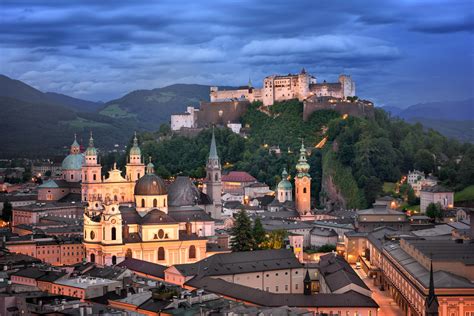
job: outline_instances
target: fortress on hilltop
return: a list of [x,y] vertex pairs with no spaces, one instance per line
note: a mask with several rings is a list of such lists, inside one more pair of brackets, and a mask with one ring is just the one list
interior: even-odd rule
[[254,88],[250,80],[248,86],[239,88],[234,90],[219,90],[218,87],[211,87],[210,98],[210,102],[220,102],[240,100],[246,100],[250,102],[257,101],[262,101],[265,106],[273,105],[275,102],[293,99],[297,99],[301,101],[313,96],[322,97],[331,97],[343,99],[355,96],[355,84],[350,76],[342,74],[339,77],[338,82],[334,83],[328,83],[325,81],[318,83],[316,78],[312,75],[306,72],[304,67],[299,74],[277,75],[268,76],[264,78],[262,88]]
[[355,84],[350,75],[340,74],[337,82],[329,83],[325,81],[320,82],[303,68],[299,74],[277,75],[268,76],[264,78],[262,88],[254,88],[250,79],[247,86],[243,86],[236,89],[221,90],[216,86],[210,87],[210,101],[202,101],[199,108],[187,107],[187,112],[170,115],[171,130],[184,132],[193,131],[214,125],[221,126],[227,126],[237,133],[241,130],[241,118],[247,110],[251,102],[258,101],[262,102],[264,106],[270,106],[277,102],[296,99],[304,103],[303,119],[307,120],[313,112],[320,110],[333,110],[343,114],[362,117],[374,117],[374,107],[372,102],[356,98]]

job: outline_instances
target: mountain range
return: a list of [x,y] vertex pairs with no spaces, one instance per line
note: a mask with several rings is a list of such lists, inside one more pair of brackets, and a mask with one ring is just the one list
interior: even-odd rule
[[[0,123],[2,127],[2,137],[0,137],[0,156],[11,157],[55,154],[66,151],[76,132],[83,145],[88,138],[89,131],[93,131],[98,148],[110,149],[127,144],[134,130],[157,130],[160,125],[169,121],[171,114],[182,112],[189,106],[198,106],[200,100],[209,101],[209,86],[194,84],[176,84],[165,87],[148,90],[137,90],[129,93],[120,98],[103,103],[84,100],[53,92],[43,92],[23,82],[0,74]],[[457,138],[464,141],[474,142],[474,121],[472,105],[474,100],[470,100],[419,104],[403,109],[392,107],[384,107],[385,110],[395,116],[414,122],[418,121],[428,127],[436,129],[448,136]]]
[[474,98],[463,100],[440,101],[425,103],[420,103],[403,108],[391,106],[386,106],[382,107],[385,111],[390,113],[394,117],[398,117],[413,123],[420,123],[427,128],[431,128],[438,131],[446,136],[457,139],[461,141],[474,143]]

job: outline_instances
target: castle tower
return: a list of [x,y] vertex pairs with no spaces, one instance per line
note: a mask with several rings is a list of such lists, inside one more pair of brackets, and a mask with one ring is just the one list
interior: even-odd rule
[[429,289],[429,293],[425,301],[425,315],[428,316],[438,316],[439,314],[439,304],[435,291],[433,273],[433,266],[431,261],[430,268],[430,278]]
[[211,215],[213,218],[218,219],[221,217],[221,210],[222,206],[221,201],[222,186],[221,177],[221,167],[219,159],[217,152],[214,132],[213,130],[210,149],[208,160],[206,168],[205,193],[209,196],[213,203],[213,210]]
[[309,94],[310,76],[306,71],[304,67],[299,75],[298,73],[298,99],[301,101],[308,97]]
[[145,166],[142,161],[141,153],[141,149],[138,145],[138,141],[137,136],[135,131],[132,149],[130,149],[129,160],[126,166],[126,170],[127,180],[135,182],[145,174]]
[[94,140],[91,132],[89,141],[89,145],[84,154],[84,164],[82,168],[82,201],[100,200],[102,198],[97,196],[93,196],[91,188],[91,184],[101,183],[101,166],[98,162],[98,155],[97,150],[94,146]]
[[277,190],[277,198],[280,203],[283,203],[287,201],[292,201],[292,185],[290,181],[288,179],[288,174],[285,167],[282,173],[282,180],[278,183]]
[[341,85],[341,96],[344,100],[348,97],[352,97],[356,95],[355,88],[355,84],[351,77],[352,76],[341,74],[339,77],[339,81]]
[[300,151],[300,157],[296,166],[297,174],[295,178],[295,183],[296,195],[295,193],[296,210],[302,215],[309,213],[311,209],[311,178],[308,172],[310,167],[307,161],[306,154],[306,150],[303,143],[302,143]]

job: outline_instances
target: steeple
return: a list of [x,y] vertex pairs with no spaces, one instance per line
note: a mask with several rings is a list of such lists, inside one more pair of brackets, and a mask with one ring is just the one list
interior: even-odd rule
[[216,146],[215,136],[214,132],[214,128],[213,127],[212,136],[210,149],[209,156],[209,160],[214,159],[218,160],[219,159],[218,156]]
[[146,167],[146,173],[149,174],[154,174],[154,165],[151,160],[151,155],[149,158],[149,162]]
[[434,281],[433,272],[433,266],[432,261],[431,259],[430,266],[430,275],[429,292],[427,297],[425,301],[425,315],[428,316],[437,316],[439,313],[439,303],[437,297],[435,293]]
[[71,143],[70,152],[72,154],[79,154],[80,150],[80,146],[78,142],[77,141],[77,136],[78,135],[74,134],[74,140],[72,144]]
[[302,139],[302,142],[300,150],[300,156],[296,168],[298,172],[298,176],[300,177],[301,176],[308,175],[308,172],[310,167],[307,161],[307,159],[306,154],[307,156],[306,150]]
[[248,84],[248,88],[252,88],[253,87],[250,76],[249,77]]
[[145,166],[142,160],[141,150],[138,144],[138,140],[136,131],[135,131],[133,140],[133,144],[130,150],[129,156],[129,160],[126,166],[126,173],[128,180],[132,181],[136,181],[144,175],[146,170]]
[[94,146],[94,141],[92,131],[90,133],[89,145],[85,152],[85,155],[88,156],[97,156],[97,151],[95,147]]
[[306,274],[304,280],[304,295],[311,295],[311,280],[308,269],[307,271],[306,269]]

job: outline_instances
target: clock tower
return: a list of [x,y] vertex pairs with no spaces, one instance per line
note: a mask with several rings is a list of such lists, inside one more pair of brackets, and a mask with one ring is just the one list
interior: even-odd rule
[[300,215],[305,215],[310,213],[311,209],[311,178],[308,172],[310,167],[307,161],[306,152],[303,142],[300,149],[300,157],[296,166],[297,174],[295,178],[295,197],[296,209]]

